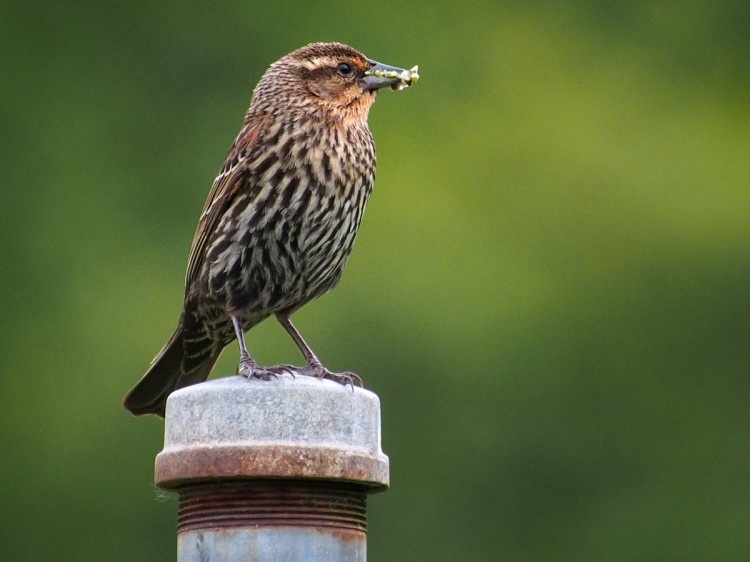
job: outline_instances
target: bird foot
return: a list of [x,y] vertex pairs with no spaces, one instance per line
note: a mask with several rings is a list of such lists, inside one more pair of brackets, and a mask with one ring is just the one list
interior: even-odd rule
[[242,358],[239,363],[237,369],[237,374],[243,376],[248,379],[255,378],[267,381],[273,378],[278,378],[278,375],[273,370],[259,366],[251,358]]
[[355,382],[359,387],[363,387],[363,382],[360,376],[352,372],[348,372],[334,373],[325,368],[322,364],[315,362],[308,363],[304,368],[297,371],[298,373],[319,378],[331,380],[339,383],[343,385],[350,385],[353,392]]
[[355,384],[363,388],[363,382],[360,376],[352,372],[335,373],[330,371],[318,362],[312,362],[301,368],[293,365],[281,365],[265,367],[260,366],[249,358],[242,358],[238,364],[237,373],[249,379],[256,378],[268,381],[281,375],[287,374],[292,376],[292,378],[296,378],[295,374],[300,374],[313,377],[335,381],[343,385],[350,385],[353,389]]

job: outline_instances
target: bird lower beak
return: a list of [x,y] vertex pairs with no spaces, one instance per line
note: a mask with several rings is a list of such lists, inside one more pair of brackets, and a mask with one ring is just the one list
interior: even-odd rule
[[417,65],[409,70],[404,69],[387,65],[368,59],[372,67],[366,71],[362,80],[366,89],[371,90],[376,90],[383,87],[389,86],[395,89],[400,90],[415,84],[419,77]]

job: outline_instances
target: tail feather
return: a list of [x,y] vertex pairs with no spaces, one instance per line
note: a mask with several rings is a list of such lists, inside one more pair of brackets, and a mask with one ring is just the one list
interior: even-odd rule
[[185,349],[182,324],[180,324],[172,336],[153,361],[147,372],[129,393],[125,397],[123,403],[124,408],[136,416],[151,414],[164,417],[167,398],[174,390],[205,381],[208,377],[219,356],[219,352],[210,352],[204,355],[202,360],[196,361],[197,357],[191,357],[189,362],[191,366],[189,371],[185,373]]

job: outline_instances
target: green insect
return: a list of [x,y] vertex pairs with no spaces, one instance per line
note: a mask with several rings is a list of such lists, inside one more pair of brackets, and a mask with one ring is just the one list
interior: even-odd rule
[[418,67],[416,64],[414,67],[408,70],[395,69],[393,70],[369,70],[365,72],[365,76],[370,75],[380,77],[397,79],[398,81],[391,86],[392,89],[397,90],[402,90],[415,84],[419,78]]

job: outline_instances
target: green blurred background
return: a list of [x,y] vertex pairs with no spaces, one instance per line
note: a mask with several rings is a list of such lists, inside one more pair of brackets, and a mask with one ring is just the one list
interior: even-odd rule
[[[390,455],[392,489],[370,500],[369,559],[377,560],[746,560],[750,551],[750,63],[750,5],[746,2],[471,2],[444,4],[384,0],[375,4],[218,2],[212,3],[7,3],[0,9],[2,244],[0,395],[2,457],[0,542],[3,560],[174,560],[176,503],[151,487],[153,456],[161,449],[162,420],[132,418],[121,410],[121,396],[139,378],[178,320],[189,243],[206,194],[240,125],[252,88],[269,63],[309,41],[338,39],[390,65],[420,65],[422,81],[404,93],[383,92],[369,116],[379,153],[378,180],[353,254],[339,288],[296,315],[298,325],[329,368],[356,370],[382,399],[384,450]],[[249,344],[260,362],[299,362],[288,337],[272,320],[250,333]],[[232,373],[238,353],[230,346],[215,374]]]

